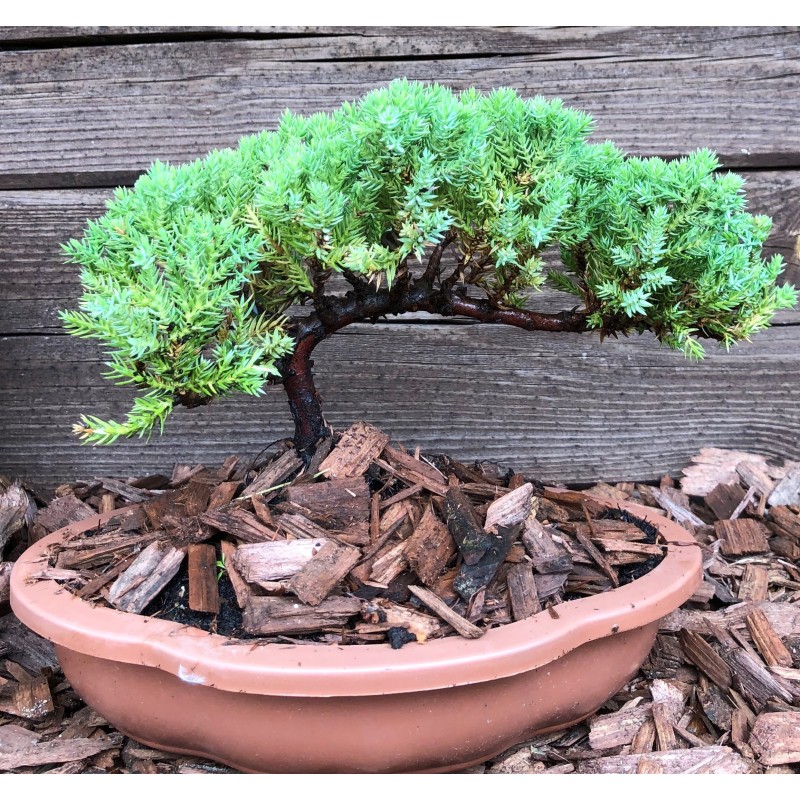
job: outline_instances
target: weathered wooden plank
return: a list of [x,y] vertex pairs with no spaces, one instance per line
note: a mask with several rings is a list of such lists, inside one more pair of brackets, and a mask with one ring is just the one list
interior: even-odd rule
[[[12,191],[0,192],[0,295],[4,310],[0,316],[0,334],[16,334],[32,332],[53,332],[61,329],[57,314],[58,309],[75,306],[80,293],[79,268],[65,263],[59,244],[81,234],[87,219],[101,215],[111,190]],[[749,208],[754,212],[765,213],[773,217],[774,225],[765,254],[780,253],[788,264],[784,279],[800,285],[800,251],[797,244],[800,227],[800,205],[794,200],[800,192],[800,170],[743,172],[748,182]],[[532,296],[529,305],[545,311],[556,311],[573,306],[575,298],[548,289]],[[800,309],[781,313],[778,318],[782,322],[800,321]],[[330,285],[343,291],[348,287],[341,281]],[[553,266],[556,261],[555,254],[549,254],[547,261]]]
[[44,45],[51,46],[61,44],[115,43],[136,40],[150,40],[171,41],[182,37],[203,38],[219,38],[223,36],[245,35],[253,38],[261,34],[268,34],[277,36],[286,35],[295,30],[291,28],[277,28],[265,26],[48,26],[0,26],[0,45],[7,48],[24,46],[33,47]]
[[[598,116],[597,138],[613,138],[628,152],[674,156],[703,145],[718,149],[726,163],[770,166],[797,163],[800,138],[791,108],[799,85],[795,66],[800,46],[789,30],[741,32],[720,51],[716,43],[725,33],[704,28],[687,37],[660,37],[652,32],[649,46],[643,45],[641,28],[609,31],[600,44],[590,30],[576,36],[541,33],[531,37],[538,45],[513,46],[501,55],[488,56],[484,45],[461,58],[465,31],[439,28],[435,32],[407,31],[394,50],[376,48],[374,36],[342,37],[331,43],[310,35],[309,40],[238,39],[18,50],[0,54],[0,91],[5,100],[0,111],[0,186],[98,185],[98,181],[129,180],[156,158],[176,161],[197,157],[215,147],[233,146],[242,134],[274,126],[286,106],[305,113],[332,108],[396,77],[437,81],[459,88],[510,85],[527,95],[555,95]],[[428,49],[419,53],[419,41],[428,38]],[[53,114],[53,96],[58,98],[58,114]]]
[[410,31],[407,27],[321,26],[0,26],[0,42],[8,47],[27,43],[36,44],[117,43],[132,40],[179,41],[181,37],[196,39],[248,38],[278,40],[274,47],[291,48],[293,57],[320,60],[390,57],[419,57],[429,55],[475,55],[487,57],[514,55],[537,55],[552,59],[555,48],[587,58],[611,57],[613,51],[620,55],[658,56],[669,50],[680,52],[703,46],[709,56],[735,56],[742,50],[742,39],[762,38],[762,52],[793,43],[794,29],[785,27],[676,27],[526,26],[504,27],[474,26],[459,28],[457,38],[444,28],[419,26]]
[[[678,354],[658,347],[649,335],[601,343],[589,335],[528,333],[499,326],[382,325],[353,327],[321,344],[315,356],[319,388],[326,400],[326,417],[341,430],[357,419],[368,419],[399,441],[420,446],[427,452],[447,452],[457,459],[490,458],[539,479],[571,481],[650,479],[684,466],[700,446],[711,445],[751,450],[796,459],[800,457],[800,327],[776,327],[728,353],[713,348],[705,362],[691,363]],[[177,460],[217,464],[232,452],[255,455],[265,443],[291,434],[291,421],[281,389],[274,387],[258,400],[234,398],[198,410],[177,409],[160,438],[128,440],[110,448],[81,448],[70,427],[81,412],[116,417],[125,412],[131,393],[101,379],[102,366],[93,343],[62,336],[0,338],[0,426],[7,433],[0,441],[0,459],[5,471],[44,486],[101,475],[134,475],[170,469]]]

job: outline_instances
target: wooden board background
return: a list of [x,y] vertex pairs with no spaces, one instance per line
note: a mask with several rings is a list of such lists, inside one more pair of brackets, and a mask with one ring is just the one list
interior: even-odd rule
[[[718,151],[723,164],[746,175],[751,208],[775,219],[768,251],[782,253],[788,264],[786,279],[800,284],[800,31],[796,28],[470,28],[466,29],[404,28],[0,28],[0,472],[29,479],[40,487],[101,474],[131,475],[170,469],[175,460],[217,462],[232,451],[255,455],[265,444],[290,433],[290,420],[280,388],[269,389],[263,399],[229,400],[198,411],[176,411],[162,438],[128,441],[112,448],[83,448],[71,436],[70,425],[82,411],[111,416],[123,414],[130,394],[102,380],[102,355],[94,345],[62,335],[56,311],[75,302],[78,292],[77,272],[60,258],[59,243],[79,234],[87,218],[98,215],[115,184],[130,183],[154,159],[182,161],[235,143],[241,135],[275,126],[284,107],[305,111],[328,109],[399,76],[485,89],[508,84],[526,95],[558,96],[596,116],[596,138],[612,138],[630,153],[674,157],[703,145]],[[318,348],[318,379],[330,421],[339,426],[367,417],[407,444],[468,458],[487,457],[550,481],[648,479],[679,469],[701,445],[743,448],[800,459],[800,310],[782,313],[775,327],[730,353],[714,352],[699,365],[658,347],[650,336],[600,343],[592,336],[534,334],[420,316],[349,329]],[[570,299],[548,291],[532,299],[532,306],[555,310]]]

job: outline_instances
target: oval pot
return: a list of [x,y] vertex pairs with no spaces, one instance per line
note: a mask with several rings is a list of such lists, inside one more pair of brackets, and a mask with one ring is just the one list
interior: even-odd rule
[[622,505],[656,526],[668,544],[665,559],[650,573],[616,590],[564,603],[519,622],[495,628],[476,641],[454,636],[393,650],[386,644],[340,646],[272,644],[261,646],[208,633],[168,621],[91,606],[51,580],[31,580],[47,559],[47,548],[67,534],[89,529],[111,515],[97,516],[53,533],[32,546],[16,564],[11,577],[11,604],[20,621],[53,642],[67,678],[84,701],[120,730],[139,741],[166,750],[208,757],[249,772],[380,772],[449,771],[479,763],[539,733],[568,726],[590,716],[635,673],[652,646],[660,619],[688,599],[701,581],[701,551],[686,530],[640,505]]

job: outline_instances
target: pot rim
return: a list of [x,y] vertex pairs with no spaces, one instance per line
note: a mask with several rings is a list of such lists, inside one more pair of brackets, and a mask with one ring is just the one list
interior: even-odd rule
[[234,692],[301,697],[361,696],[434,690],[500,679],[541,667],[585,643],[649,625],[677,608],[691,596],[702,579],[702,553],[698,542],[681,526],[637,504],[621,503],[617,505],[656,526],[667,543],[667,553],[659,565],[644,576],[616,589],[557,605],[557,617],[544,610],[524,620],[493,628],[477,640],[451,636],[393,650],[386,644],[346,645],[255,644],[247,640],[231,639],[174,622],[97,607],[76,597],[53,580],[31,580],[31,576],[41,568],[49,546],[69,533],[85,531],[122,511],[92,517],[58,530],[31,546],[17,561],[11,576],[11,606],[20,621],[57,645],[100,658],[162,669],[186,682]]

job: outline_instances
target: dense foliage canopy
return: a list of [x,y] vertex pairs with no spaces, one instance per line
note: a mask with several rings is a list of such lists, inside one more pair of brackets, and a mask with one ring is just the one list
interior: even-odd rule
[[[110,353],[108,377],[144,390],[122,424],[85,416],[77,430],[84,439],[102,444],[161,425],[176,402],[240,392],[258,394],[296,344],[287,309],[320,296],[331,272],[370,279],[372,288],[393,284],[408,273],[408,264],[448,236],[459,261],[458,279],[478,288],[494,306],[523,307],[527,292],[548,282],[579,297],[588,327],[610,332],[651,330],[665,344],[697,357],[704,351],[694,336],[713,337],[728,345],[766,326],[775,310],[794,304],[794,289],[775,285],[782,266],[778,255],[765,262],[759,253],[771,227],[769,218],[746,213],[741,177],[717,173],[715,156],[704,149],[677,161],[627,158],[611,143],[589,143],[591,117],[553,100],[520,98],[512,89],[455,94],[441,86],[398,81],[332,113],[302,117],[286,112],[277,130],[243,138],[238,148],[213,152],[203,159],[179,167],[156,162],[132,189],[117,189],[104,217],[89,223],[83,239],[64,246],[71,260],[83,266],[80,310],[62,312],[69,332],[99,339]],[[564,269],[547,272],[541,254],[551,247],[559,250]]]

